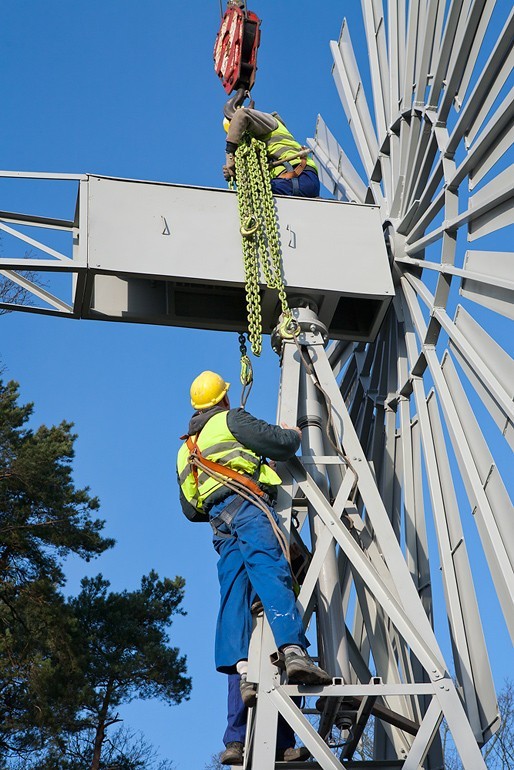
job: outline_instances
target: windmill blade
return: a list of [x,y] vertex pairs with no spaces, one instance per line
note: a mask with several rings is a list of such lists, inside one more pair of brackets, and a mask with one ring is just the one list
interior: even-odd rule
[[[475,739],[481,744],[489,740],[499,725],[495,691],[482,624],[480,586],[473,587],[475,553],[465,546],[471,512],[509,632],[514,635],[514,539],[512,527],[512,481],[497,459],[507,445],[514,448],[514,362],[505,348],[505,321],[514,318],[514,256],[509,249],[514,221],[512,184],[514,11],[491,0],[362,1],[371,87],[367,98],[346,22],[338,44],[332,43],[336,84],[372,197],[363,198],[380,206],[397,288],[394,306],[375,342],[357,346],[338,374],[343,399],[372,466],[397,538],[403,533],[406,562],[429,617],[440,598],[430,577],[434,557],[441,564],[443,589],[457,678]],[[355,612],[354,639],[366,660],[372,643],[368,626],[373,610],[359,588],[366,609]],[[351,150],[329,135],[333,150],[326,168],[334,175],[342,151],[352,160]],[[436,533],[436,556],[426,532],[433,526]],[[359,501],[359,511],[366,522],[366,505]],[[427,499],[423,499],[422,477],[426,480]],[[394,631],[385,645],[395,644]],[[434,706],[431,725],[438,721]]]
[[344,199],[364,203],[367,191],[367,187],[338,143],[321,116],[318,116],[315,137],[307,140],[308,144],[313,150],[321,168],[336,189],[340,192],[340,199]]

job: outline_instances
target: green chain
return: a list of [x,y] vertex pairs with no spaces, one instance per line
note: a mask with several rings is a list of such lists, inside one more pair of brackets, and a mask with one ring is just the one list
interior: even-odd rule
[[259,356],[262,350],[262,318],[259,281],[259,273],[261,268],[268,288],[277,289],[282,311],[284,329],[290,325],[291,313],[287,300],[283,279],[282,258],[279,241],[278,224],[271,186],[271,181],[265,144],[254,138],[238,147],[235,157],[239,214],[241,226],[243,258],[244,262],[246,302],[250,345],[254,355]]

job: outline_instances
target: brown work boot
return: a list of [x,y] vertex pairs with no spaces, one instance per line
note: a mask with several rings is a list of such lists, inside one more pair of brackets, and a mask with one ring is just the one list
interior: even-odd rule
[[290,684],[317,685],[328,685],[332,684],[332,679],[327,672],[317,666],[305,651],[301,656],[294,652],[285,653],[285,666],[289,685]]
[[310,751],[304,746],[300,747],[277,748],[276,752],[276,761],[283,762],[303,762],[308,760],[311,756]]
[[243,765],[243,758],[244,744],[241,742],[235,741],[227,743],[225,751],[220,756],[220,763],[226,765]]

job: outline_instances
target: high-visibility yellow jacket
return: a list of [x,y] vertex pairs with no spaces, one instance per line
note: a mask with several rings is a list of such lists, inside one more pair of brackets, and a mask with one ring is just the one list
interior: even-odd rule
[[[278,127],[266,135],[259,137],[261,141],[265,142],[268,156],[272,162],[280,160],[290,161],[293,167],[300,163],[301,159],[297,157],[298,153],[302,147],[294,138],[283,123],[277,119]],[[271,166],[270,173],[271,177],[275,178],[284,172],[288,170],[285,165]],[[316,163],[308,156],[306,157],[307,167],[317,171]]]
[[[266,464],[262,462],[260,457],[250,449],[242,445],[233,435],[227,425],[227,411],[217,413],[210,418],[198,436],[193,438],[203,456],[253,479],[262,485],[271,486],[280,484],[281,480],[277,473]],[[177,460],[177,469],[181,490],[186,500],[198,510],[202,512],[206,500],[224,484],[198,468],[196,480],[188,461],[190,452],[185,441],[179,450]]]

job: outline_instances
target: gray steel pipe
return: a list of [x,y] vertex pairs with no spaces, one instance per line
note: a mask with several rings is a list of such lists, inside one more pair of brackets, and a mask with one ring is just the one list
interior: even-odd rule
[[[318,579],[318,610],[317,614],[323,645],[323,664],[331,675],[343,678],[345,682],[350,683],[350,670],[338,567],[336,555],[335,542],[333,542],[329,550]],[[300,391],[298,424],[302,431],[302,454],[306,456],[319,457],[325,455],[325,449],[322,428],[325,418],[317,389],[302,366],[300,381]],[[308,467],[309,472],[326,496],[329,497],[329,486],[324,466],[315,464]],[[319,522],[316,511],[309,506],[309,519],[312,543],[314,549],[318,535],[324,528]]]

